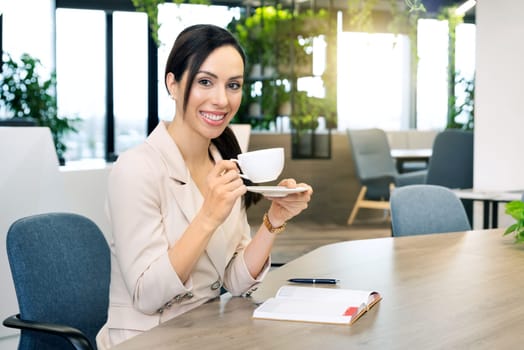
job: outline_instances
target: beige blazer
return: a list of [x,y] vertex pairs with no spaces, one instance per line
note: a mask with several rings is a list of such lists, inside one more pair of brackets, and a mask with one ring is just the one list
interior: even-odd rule
[[[259,283],[268,270],[270,263],[269,259],[263,272],[255,280],[249,275],[243,256],[244,249],[250,240],[250,229],[242,199],[238,200],[229,216],[213,235],[204,253],[198,261],[191,276],[185,284],[179,279],[168,258],[168,249],[179,239],[202,205],[203,198],[192,179],[177,146],[166,130],[168,123],[161,122],[144,143],[122,154],[114,165],[109,177],[108,190],[108,205],[113,235],[111,243],[112,259],[109,314],[105,329],[117,329],[143,331],[151,328],[164,321],[190,310],[219,295],[221,285],[234,295],[240,295],[250,291]],[[216,161],[221,158],[216,148],[212,145],[209,150]]]

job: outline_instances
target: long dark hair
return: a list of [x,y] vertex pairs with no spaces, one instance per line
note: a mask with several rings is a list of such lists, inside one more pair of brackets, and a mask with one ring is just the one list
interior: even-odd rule
[[[186,110],[190,93],[195,77],[203,63],[212,52],[218,48],[225,46],[232,46],[240,54],[245,68],[246,60],[246,56],[241,46],[232,34],[225,29],[218,26],[206,24],[200,24],[185,28],[178,36],[171,50],[166,63],[164,82],[169,72],[174,75],[175,81],[180,82],[185,72],[188,71],[187,82],[184,93],[183,108],[184,113]],[[223,159],[229,159],[236,158],[241,151],[238,141],[232,130],[227,126],[223,133],[212,141],[219,151]],[[261,195],[256,193],[247,192],[244,197],[244,202],[246,209],[257,202],[261,199]],[[253,185],[251,181],[243,179],[245,185]]]

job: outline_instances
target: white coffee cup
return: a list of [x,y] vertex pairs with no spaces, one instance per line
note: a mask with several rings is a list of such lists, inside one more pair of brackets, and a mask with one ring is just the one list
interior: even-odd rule
[[242,172],[241,176],[255,183],[261,183],[276,180],[283,170],[284,164],[284,148],[272,148],[268,149],[264,149],[242,153],[238,155],[238,159],[231,159],[238,164]]

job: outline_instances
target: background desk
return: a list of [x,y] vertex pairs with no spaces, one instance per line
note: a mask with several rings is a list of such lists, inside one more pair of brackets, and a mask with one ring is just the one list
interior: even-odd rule
[[423,162],[427,166],[431,157],[432,153],[432,149],[430,148],[428,149],[391,149],[391,156],[395,159],[398,172],[401,173],[405,171],[404,167],[405,163],[412,162]]
[[453,189],[453,191],[459,198],[477,201],[481,201],[483,204],[483,228],[498,228],[498,206],[499,202],[505,203],[521,199],[524,192],[524,190],[512,191],[479,191],[472,189]]
[[[461,233],[428,235],[351,241],[323,246],[269,273],[264,282],[251,298],[231,298],[227,294],[188,313],[169,321],[118,346],[114,350],[152,349],[355,349],[517,349],[524,345],[522,291],[524,287],[524,245],[516,246],[511,237],[502,237],[502,230],[487,230]],[[288,278],[297,276],[332,277],[341,279],[339,287],[380,291],[384,299],[352,326],[318,324],[251,319],[256,302],[260,302],[273,295]]]

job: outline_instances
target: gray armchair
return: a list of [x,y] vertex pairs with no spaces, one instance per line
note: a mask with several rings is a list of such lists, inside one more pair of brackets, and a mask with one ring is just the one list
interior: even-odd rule
[[400,174],[397,170],[391,152],[387,137],[383,130],[376,128],[371,129],[347,130],[348,137],[357,177],[361,185],[361,189],[348,219],[348,224],[353,224],[359,209],[363,208],[389,210],[389,203],[390,189],[393,187],[425,183],[427,173],[425,170]]

